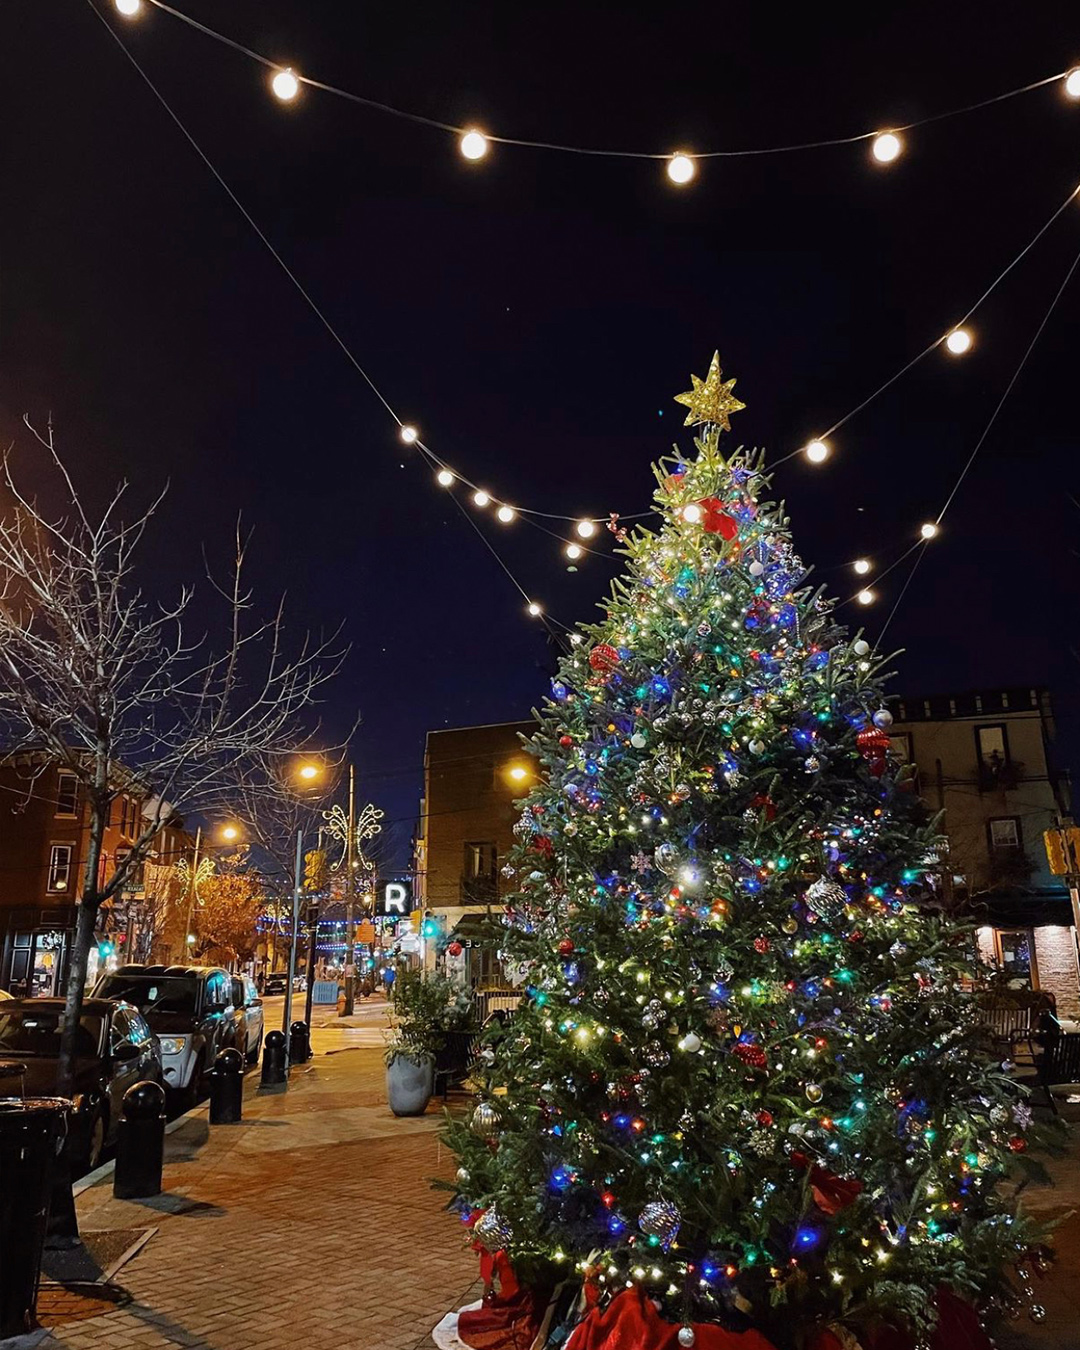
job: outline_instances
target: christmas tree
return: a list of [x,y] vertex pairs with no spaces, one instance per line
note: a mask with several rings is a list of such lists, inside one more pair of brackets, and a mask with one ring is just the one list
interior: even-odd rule
[[937,886],[937,828],[914,792],[913,770],[891,754],[881,659],[861,634],[848,635],[793,548],[783,507],[769,502],[762,453],[720,450],[731,413],[741,408],[715,357],[708,376],[684,396],[697,456],[661,461],[655,500],[662,527],[623,536],[627,573],[615,583],[601,623],[581,630],[562,662],[532,745],[543,779],[525,802],[507,874],[517,876],[502,947],[526,974],[526,995],[504,1032],[494,1034],[483,1097],[470,1118],[447,1131],[460,1162],[455,1197],[482,1245],[535,1285],[577,1279],[600,1310],[624,1290],[643,1291],[692,1346],[703,1323],[756,1329],[775,1345],[810,1347],[827,1329],[867,1347],[887,1324],[918,1345],[950,1307],[1009,1297],[1005,1273],[1036,1237],[1010,1201],[1009,1178],[1028,1167],[1031,1113],[1002,1067],[985,1053],[974,1007],[971,933],[925,903]]

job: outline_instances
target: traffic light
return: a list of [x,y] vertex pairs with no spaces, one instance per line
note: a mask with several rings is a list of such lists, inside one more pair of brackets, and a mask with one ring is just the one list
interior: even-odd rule
[[103,959],[114,955],[116,950],[115,945],[110,939],[102,939],[98,944],[98,953],[100,958]]
[[421,936],[425,938],[434,938],[438,936],[440,931],[440,924],[438,918],[427,912],[421,924]]
[[304,888],[310,892],[319,892],[325,889],[327,874],[327,856],[325,850],[317,849],[305,853],[305,877]]

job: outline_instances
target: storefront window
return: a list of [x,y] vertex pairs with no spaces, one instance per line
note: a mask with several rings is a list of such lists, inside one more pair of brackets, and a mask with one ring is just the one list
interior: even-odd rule
[[1009,988],[1016,989],[1037,988],[1036,974],[1033,955],[1033,935],[1030,929],[995,930],[995,942],[997,959]]

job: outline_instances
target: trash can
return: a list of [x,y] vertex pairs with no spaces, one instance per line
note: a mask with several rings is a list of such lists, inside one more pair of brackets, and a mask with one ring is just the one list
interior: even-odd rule
[[60,1098],[4,1098],[0,1098],[0,1253],[0,1338],[19,1335],[36,1328],[35,1311],[43,1246],[47,1228],[52,1176],[55,1160],[65,1138],[71,1101]]

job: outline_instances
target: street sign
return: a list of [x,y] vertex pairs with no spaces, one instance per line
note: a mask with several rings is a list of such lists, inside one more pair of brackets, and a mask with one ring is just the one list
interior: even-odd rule
[[407,880],[391,880],[379,883],[377,890],[375,911],[378,915],[392,917],[402,917],[411,913],[413,908],[413,899],[411,883]]

